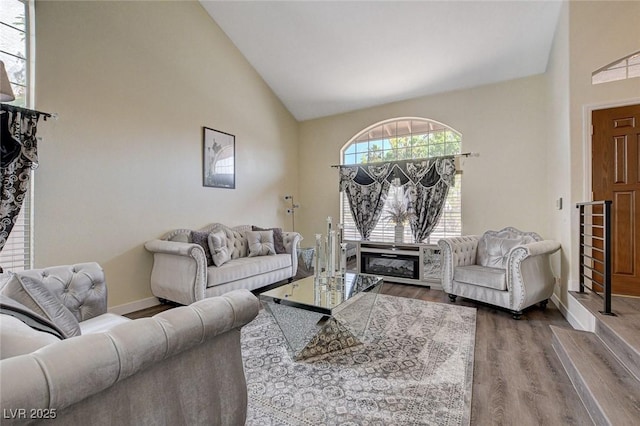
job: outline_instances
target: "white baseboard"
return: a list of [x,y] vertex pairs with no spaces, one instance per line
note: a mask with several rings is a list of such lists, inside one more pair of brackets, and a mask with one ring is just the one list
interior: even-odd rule
[[160,304],[159,300],[155,296],[147,298],[124,304],[112,307],[107,310],[111,313],[119,315],[123,315],[138,311],[144,309],[152,307]]
[[551,297],[552,302],[556,305],[562,314],[573,328],[577,330],[588,331],[594,332],[595,328],[595,319],[592,313],[585,308],[582,304],[575,300],[571,294],[567,294],[568,300],[568,306],[562,303],[555,293]]

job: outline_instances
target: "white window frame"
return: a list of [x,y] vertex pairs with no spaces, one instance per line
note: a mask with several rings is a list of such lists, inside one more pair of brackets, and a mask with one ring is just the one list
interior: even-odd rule
[[[368,151],[359,151],[358,154],[363,156],[365,152],[377,152],[371,150],[371,143],[382,143],[379,135],[386,132],[388,140],[394,136],[421,136],[425,134],[424,130],[414,131],[415,127],[428,127],[427,133],[450,132],[456,139],[457,148],[453,153],[454,142],[445,142],[445,144],[451,143],[450,147],[445,149],[444,154],[449,155],[461,154],[462,145],[462,134],[451,127],[431,119],[416,117],[401,117],[386,120],[376,123],[362,130],[347,142],[340,151],[341,164],[363,164],[348,150],[355,144],[364,144],[366,140],[369,144]],[[435,244],[440,238],[460,236],[462,232],[461,174],[457,174],[455,178],[455,185],[450,189],[441,218],[431,234],[423,243]],[[344,226],[344,239],[349,240],[361,241],[361,237],[355,226],[345,194],[341,193],[340,201],[341,222]],[[394,225],[380,220],[370,238],[371,241],[394,242]],[[405,226],[404,235],[404,242],[413,242],[410,226]],[[398,131],[397,124],[407,122],[412,123],[406,132]],[[387,197],[387,204],[392,200],[397,189],[392,186]],[[412,153],[412,158],[428,158],[432,155],[421,155],[417,157]],[[395,123],[396,131],[395,135],[389,132],[388,128],[392,128]],[[427,152],[431,151],[427,141]]]
[[640,50],[601,68],[592,73],[592,85],[593,85],[640,77]]
[[[34,201],[33,197],[34,191],[34,181],[32,172],[28,191],[26,195],[17,221],[0,255],[0,265],[5,271],[18,271],[32,268],[34,255],[33,248],[33,228],[34,218],[33,211]],[[34,92],[33,87],[35,67],[34,63],[35,41],[35,30],[34,21],[35,11],[34,0],[17,0],[25,5],[25,31],[26,35],[25,52],[26,75],[25,80],[25,96],[23,102],[14,101],[13,104],[25,107],[31,107],[34,103]],[[6,54],[12,54],[12,52],[2,51]]]

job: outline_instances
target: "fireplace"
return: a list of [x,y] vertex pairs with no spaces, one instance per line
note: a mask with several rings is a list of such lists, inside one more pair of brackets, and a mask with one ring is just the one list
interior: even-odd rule
[[419,256],[413,255],[367,252],[361,252],[361,271],[366,274],[381,275],[387,277],[394,277],[406,279],[419,279]]

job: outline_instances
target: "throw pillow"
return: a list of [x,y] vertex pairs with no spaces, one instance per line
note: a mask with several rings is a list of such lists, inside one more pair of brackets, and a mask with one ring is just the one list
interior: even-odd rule
[[218,267],[222,265],[231,259],[230,251],[227,245],[227,239],[226,235],[224,231],[220,230],[220,231],[210,233],[208,237],[208,243],[214,265]]
[[192,231],[191,236],[192,243],[200,245],[203,248],[206,259],[207,266],[213,265],[213,260],[212,255],[209,248],[208,240],[209,234],[208,232]]
[[[13,317],[25,324],[29,327],[37,331],[44,332],[53,335],[58,340],[64,339],[65,337],[63,333],[54,323],[43,317],[37,314],[23,305],[12,299],[4,295],[0,295],[0,314]],[[2,338],[4,343],[4,333]]]
[[285,244],[284,243],[284,239],[283,232],[281,228],[261,228],[256,226],[252,226],[252,231],[267,231],[272,230],[274,238],[274,245],[276,254],[282,254],[287,253]]
[[190,243],[190,233],[188,232],[181,232],[174,235],[170,238],[169,237],[169,241],[176,242],[186,243]]
[[273,231],[246,231],[246,236],[249,249],[249,253],[248,257],[262,256],[267,255],[272,255],[276,254],[275,251],[273,236]]
[[495,268],[506,268],[509,254],[511,250],[517,246],[524,244],[525,240],[519,238],[517,239],[511,239],[488,236],[483,236],[480,240],[478,246],[478,263],[483,266]]
[[50,334],[40,332],[30,327],[18,319],[8,315],[0,315],[0,334],[2,337],[2,344],[0,347],[0,359],[5,359],[33,352],[52,343],[60,341],[61,340]]
[[245,236],[244,231],[240,231],[221,224],[217,224],[208,230],[211,232],[216,232],[221,231],[225,233],[226,237],[227,245],[231,259],[246,257],[248,253],[246,237]]
[[70,337],[77,336],[81,334],[79,323],[75,317],[41,281],[22,275],[14,274],[0,291],[1,294],[10,298],[25,306],[32,311],[54,323],[62,332],[65,338]]

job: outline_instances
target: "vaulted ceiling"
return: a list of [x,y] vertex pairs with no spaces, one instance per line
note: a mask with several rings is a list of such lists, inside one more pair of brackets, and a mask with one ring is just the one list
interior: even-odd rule
[[290,1],[214,1],[200,0],[203,6],[290,111],[299,120],[311,119],[427,95],[462,89],[543,73],[546,68],[561,6],[561,1],[356,1]]

